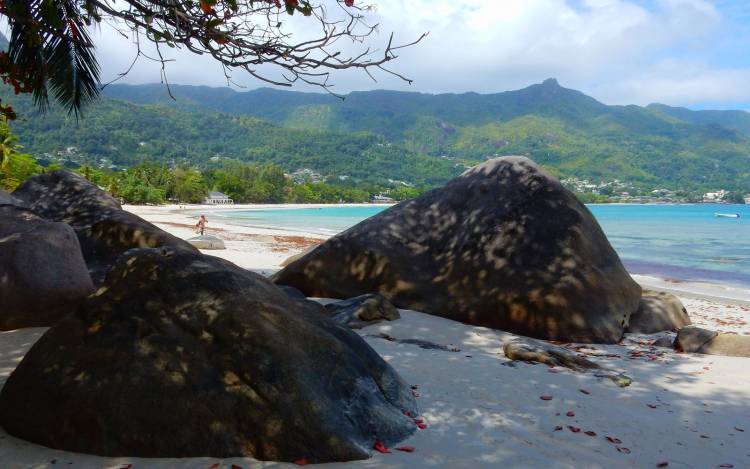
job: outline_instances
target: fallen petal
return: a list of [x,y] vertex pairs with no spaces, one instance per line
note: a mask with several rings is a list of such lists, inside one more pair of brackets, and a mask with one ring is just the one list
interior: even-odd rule
[[415,448],[412,446],[400,446],[402,447],[398,447],[394,448],[398,451],[407,452],[410,452],[408,453],[414,452]]
[[576,433],[578,433],[582,430],[578,427],[572,426],[568,426],[568,428],[571,432]]
[[619,447],[618,445],[617,449],[619,453],[620,452],[626,454],[630,454],[631,452],[631,450],[629,448],[625,447]]
[[543,400],[548,401],[553,399],[553,396],[547,395],[543,395],[539,397],[541,398],[539,399]]
[[380,441],[376,440],[374,447],[375,450],[381,453],[391,453],[389,449]]
[[567,417],[575,417],[575,413],[572,411],[568,411],[566,414]]
[[596,432],[592,431],[588,431],[584,432],[586,435],[594,437],[595,436],[597,436]]

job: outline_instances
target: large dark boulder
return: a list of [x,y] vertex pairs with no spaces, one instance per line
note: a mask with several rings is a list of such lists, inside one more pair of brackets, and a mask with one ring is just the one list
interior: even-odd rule
[[161,229],[132,213],[122,210],[101,212],[98,219],[89,227],[80,227],[76,229],[84,256],[87,262],[92,278],[97,285],[101,284],[106,273],[123,252],[135,248],[154,248],[167,247],[186,250],[192,252],[199,252],[196,248],[189,243]]
[[214,457],[253,456],[262,460],[325,462],[367,458],[377,440],[389,446],[413,433],[416,424],[403,413],[417,413],[410,388],[359,335],[327,318],[320,304],[292,300],[266,279],[220,259],[187,251],[163,248],[132,250],[122,256],[107,276],[104,286],[80,308],[46,332],[26,355],[0,392],[0,424],[12,435],[53,448],[110,456],[173,457],[210,456]]
[[644,290],[637,311],[631,315],[627,331],[633,333],[650,334],[660,332],[677,330],[692,323],[682,302],[677,297],[670,293],[650,290]]
[[94,289],[74,231],[66,224],[43,220],[28,210],[12,205],[0,205],[0,292],[0,331],[26,327],[51,326],[67,313],[75,310]]
[[274,276],[275,283],[297,287],[309,297],[349,298],[367,293],[380,293],[398,307],[417,310],[466,323],[480,325],[540,338],[582,342],[616,342],[620,340],[630,316],[638,307],[642,289],[630,278],[590,211],[556,180],[529,159],[520,156],[494,159],[470,169],[443,187],[392,207],[330,239],[308,254],[290,264]]
[[35,212],[42,217],[54,221],[62,221],[75,226],[89,226],[99,219],[102,212],[112,210],[120,210],[121,206],[117,200],[95,185],[91,183],[82,176],[65,170],[56,170],[29,178],[12,193],[14,197],[23,201]]
[[46,219],[65,222],[75,229],[92,278],[96,285],[100,285],[107,271],[118,257],[128,249],[151,247],[171,247],[196,251],[191,244],[164,231],[132,213],[122,210],[119,202],[101,189],[78,174],[62,170],[57,170],[30,178],[13,192],[13,196],[23,201],[35,212]]

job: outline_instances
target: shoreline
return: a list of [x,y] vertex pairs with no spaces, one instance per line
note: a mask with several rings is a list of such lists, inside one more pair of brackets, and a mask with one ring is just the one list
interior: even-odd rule
[[[267,274],[279,269],[283,260],[333,236],[336,232],[324,233],[313,230],[261,225],[245,224],[217,214],[217,218],[210,218],[206,233],[219,232],[229,240],[226,251],[207,251],[207,253],[233,261],[242,267],[260,271]],[[394,204],[348,203],[350,204],[237,204],[229,206],[203,205],[162,205],[158,206],[136,205],[124,205],[123,208],[136,214],[177,236],[188,238],[193,236],[192,230],[193,222],[201,211],[208,213],[253,210],[288,210],[304,208],[357,207],[390,206]],[[672,293],[682,297],[743,306],[750,306],[750,286],[738,284],[673,278],[651,273],[631,273],[631,276],[644,287]],[[243,240],[260,243],[259,248],[270,249],[280,254],[274,258],[279,264],[262,261],[258,267],[246,254],[249,249],[242,249],[233,242]],[[298,246],[285,242],[286,238],[305,238]],[[234,261],[229,252],[239,250]],[[710,205],[708,204],[684,204],[688,205]],[[266,237],[281,237],[277,240]],[[272,244],[280,241],[280,245]]]

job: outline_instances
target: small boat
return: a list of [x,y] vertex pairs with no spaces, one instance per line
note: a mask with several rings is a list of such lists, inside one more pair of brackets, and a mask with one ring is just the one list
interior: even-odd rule
[[737,213],[715,213],[713,214],[717,217],[724,218],[740,218],[740,215]]

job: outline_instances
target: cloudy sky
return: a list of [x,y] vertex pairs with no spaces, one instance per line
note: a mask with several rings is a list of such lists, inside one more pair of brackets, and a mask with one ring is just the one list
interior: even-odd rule
[[[400,89],[434,93],[473,91],[487,93],[518,89],[554,76],[565,87],[578,89],[608,104],[645,104],[656,102],[699,108],[727,108],[750,109],[750,1],[739,0],[368,0],[378,6],[371,20],[380,23],[380,35],[371,40],[374,45],[382,45],[392,30],[400,40],[407,41],[429,31],[429,36],[419,45],[403,51],[393,69],[416,80],[411,86],[380,73],[377,84],[362,73],[343,72],[333,76],[336,91],[379,89]],[[175,61],[166,68],[171,83],[225,86],[226,82],[219,67],[206,58],[174,51]],[[104,28],[100,33],[99,55],[105,78],[111,78],[127,68],[134,48],[126,40]],[[151,83],[160,81],[159,66],[142,61],[123,81],[127,83]],[[237,72],[233,78],[250,89],[266,85]]]

